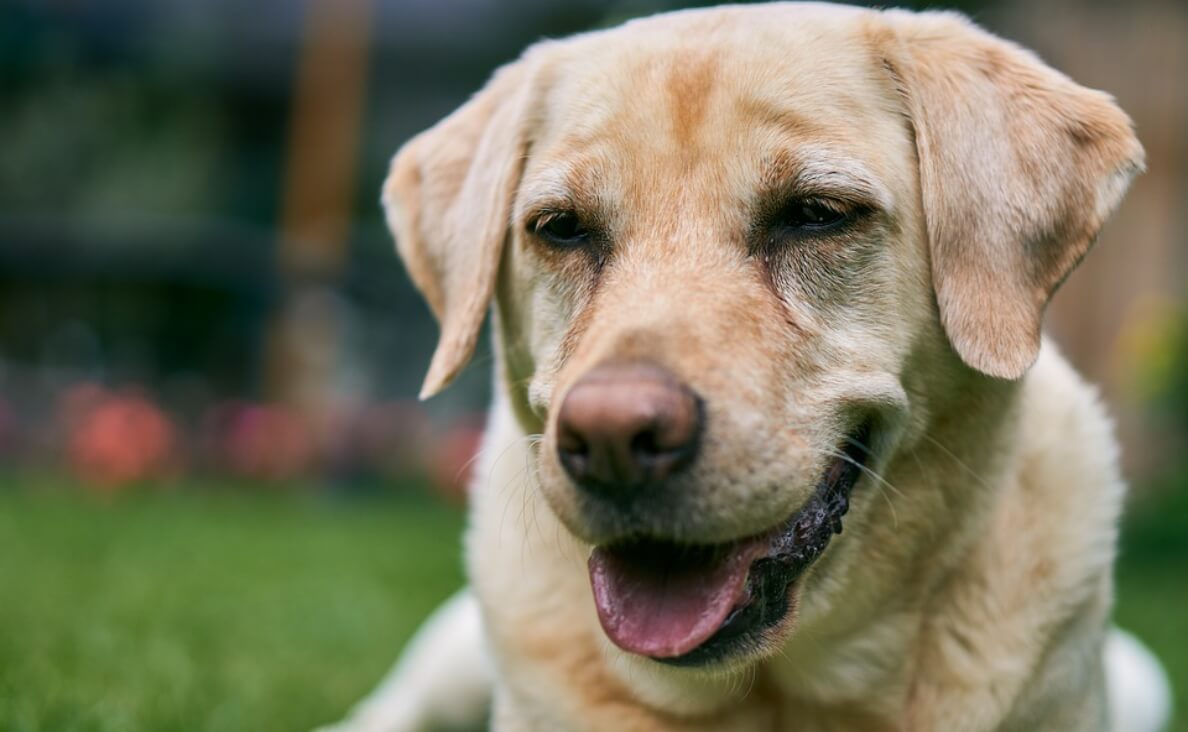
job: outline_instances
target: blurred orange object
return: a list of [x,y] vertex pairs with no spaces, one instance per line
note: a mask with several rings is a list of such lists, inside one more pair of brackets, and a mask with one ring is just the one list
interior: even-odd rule
[[161,409],[138,392],[114,393],[93,384],[84,384],[69,389],[62,398],[60,413],[64,423],[68,459],[73,470],[89,485],[107,491],[113,491],[134,482],[161,477],[169,473],[175,464],[176,432],[174,425]]

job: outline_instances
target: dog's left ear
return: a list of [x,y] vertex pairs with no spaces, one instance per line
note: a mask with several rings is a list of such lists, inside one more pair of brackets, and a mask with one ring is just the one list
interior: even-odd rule
[[915,133],[923,208],[930,245],[932,277],[942,324],[955,350],[969,366],[994,377],[1014,379],[1022,376],[1038,355],[1042,314],[1052,294],[1089,249],[1101,225],[1121,199],[1131,180],[1143,168],[1143,151],[1134,134],[1130,120],[1106,94],[1079,86],[1023,49],[989,34],[957,14],[887,11],[896,38],[884,45],[884,62],[900,86]]
[[501,68],[482,90],[452,114],[405,144],[393,159],[382,197],[387,219],[407,270],[439,323],[441,334],[419,397],[425,399],[441,391],[457,376],[474,351],[490,302],[509,225],[511,208],[526,156],[528,110],[531,98],[530,61],[525,59]]

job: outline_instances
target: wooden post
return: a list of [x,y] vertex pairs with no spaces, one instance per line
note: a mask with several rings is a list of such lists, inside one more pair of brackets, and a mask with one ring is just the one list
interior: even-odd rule
[[280,237],[277,262],[284,290],[271,322],[265,356],[265,393],[269,398],[297,407],[313,416],[325,409],[339,357],[342,309],[335,309],[330,285],[340,277],[347,261],[360,151],[362,119],[365,106],[372,0],[307,0],[296,74],[280,220]]

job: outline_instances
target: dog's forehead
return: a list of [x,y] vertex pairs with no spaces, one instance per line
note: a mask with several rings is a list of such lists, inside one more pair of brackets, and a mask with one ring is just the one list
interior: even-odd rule
[[545,61],[547,79],[525,181],[530,193],[597,187],[593,180],[624,190],[632,186],[655,187],[655,177],[680,171],[692,186],[694,167],[706,174],[700,177],[747,187],[763,167],[792,156],[804,161],[812,157],[803,151],[829,151],[838,160],[858,161],[866,178],[880,177],[892,156],[906,137],[897,97],[869,39],[878,13],[846,7],[791,3],[772,6],[719,8],[662,15],[556,44]]

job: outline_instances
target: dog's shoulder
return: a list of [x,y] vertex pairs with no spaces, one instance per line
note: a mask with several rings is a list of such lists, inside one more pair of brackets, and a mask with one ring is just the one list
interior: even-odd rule
[[[1019,440],[1021,476],[1025,485],[1033,491],[1052,495],[1052,499],[1072,509],[1078,505],[1103,513],[1095,519],[1099,528],[1115,526],[1125,489],[1120,473],[1118,444],[1114,435],[1114,425],[1103,404],[1097,389],[1080,376],[1050,341],[1045,340],[1039,359],[1023,383]],[[1071,515],[1065,524],[1076,523]]]
[[[1089,599],[1108,585],[1125,490],[1119,467],[1119,451],[1110,419],[1095,388],[1083,379],[1050,341],[1045,340],[1039,358],[1022,385],[1010,480],[1004,485],[991,538],[1001,562],[1019,560],[1014,566],[1029,568],[1028,586],[1065,597]],[[1017,547],[1021,557],[1004,547]]]

